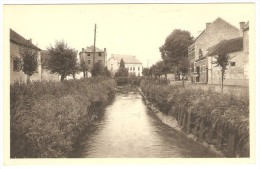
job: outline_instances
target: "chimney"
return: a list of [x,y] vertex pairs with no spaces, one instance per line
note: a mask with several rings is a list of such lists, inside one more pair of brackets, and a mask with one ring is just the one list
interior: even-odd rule
[[27,41],[31,44],[32,44],[32,40],[31,38]]
[[104,48],[104,52],[106,52],[106,48]]
[[82,48],[82,52],[84,52],[84,48]]
[[240,26],[240,30],[244,30],[243,29],[245,26],[245,22],[239,22]]
[[208,26],[212,23],[208,22],[206,24],[206,28],[207,30]]

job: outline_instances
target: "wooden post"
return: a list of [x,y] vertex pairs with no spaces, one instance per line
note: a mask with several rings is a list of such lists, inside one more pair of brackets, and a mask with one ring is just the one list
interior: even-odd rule
[[202,120],[200,124],[199,136],[199,140],[202,141],[204,137],[204,133],[205,129],[204,120]]
[[191,120],[191,113],[189,110],[187,114],[187,120],[186,131],[189,135],[190,132]]
[[182,129],[186,130],[184,129],[186,129],[186,113],[187,112],[183,111],[182,124]]

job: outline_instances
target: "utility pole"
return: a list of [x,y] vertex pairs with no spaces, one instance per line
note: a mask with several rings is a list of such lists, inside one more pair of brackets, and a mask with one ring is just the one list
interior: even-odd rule
[[93,58],[93,65],[92,70],[93,68],[95,63],[95,59],[96,47],[96,25],[95,23],[94,34],[94,45]]

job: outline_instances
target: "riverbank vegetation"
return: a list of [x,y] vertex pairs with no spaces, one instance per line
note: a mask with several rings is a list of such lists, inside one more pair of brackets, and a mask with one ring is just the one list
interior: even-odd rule
[[19,84],[17,83],[10,86],[10,113],[11,145],[11,158],[42,158],[69,157],[71,153],[74,149],[80,134],[93,119],[101,108],[111,101],[115,92],[115,84],[114,80],[102,77],[103,78],[93,78],[77,80],[70,80],[62,82],[36,82],[32,84]]
[[155,84],[153,80],[142,80],[141,84],[141,88],[147,100],[152,103],[162,112],[167,115],[175,117],[178,123],[178,125],[182,130],[188,134],[193,133],[200,142],[206,141],[210,145],[214,145],[219,150],[228,157],[249,157],[250,152],[249,139],[249,97],[247,92],[240,96],[233,94],[221,93],[210,90],[203,90],[190,87],[186,88],[176,86]]

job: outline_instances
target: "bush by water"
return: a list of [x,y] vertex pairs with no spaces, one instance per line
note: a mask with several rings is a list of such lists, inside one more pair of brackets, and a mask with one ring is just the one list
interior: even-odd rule
[[225,94],[209,90],[204,90],[192,88],[186,88],[168,85],[156,85],[152,80],[142,80],[141,85],[142,90],[148,100],[157,107],[164,113],[171,116],[174,116],[182,130],[188,133],[192,133],[197,136],[199,141],[205,141],[210,145],[215,145],[215,147],[223,152],[227,157],[249,157],[250,152],[249,139],[249,98],[248,93],[238,96],[234,94]]
[[11,158],[20,158],[49,157],[69,157],[71,152],[73,151],[80,134],[92,120],[98,111],[100,109],[113,98],[114,94],[115,84],[114,80],[101,78],[89,78],[91,79],[73,80],[66,81],[62,83],[58,82],[36,82],[32,84],[14,84],[10,86],[10,108],[11,150]]

